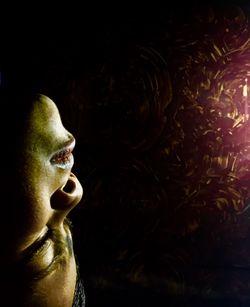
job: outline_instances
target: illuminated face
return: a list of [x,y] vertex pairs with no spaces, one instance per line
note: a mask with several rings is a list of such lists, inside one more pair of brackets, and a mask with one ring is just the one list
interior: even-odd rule
[[76,266],[73,251],[71,234],[66,217],[69,212],[80,200],[82,196],[82,188],[77,179],[71,171],[73,164],[73,158],[72,151],[75,145],[75,138],[63,127],[58,110],[53,101],[46,96],[40,95],[33,102],[20,143],[22,147],[16,154],[18,160],[16,174],[16,182],[12,185],[6,184],[5,194],[9,194],[4,201],[10,205],[6,205],[5,214],[9,224],[8,230],[5,235],[6,239],[2,255],[4,264],[2,269],[1,276],[6,276],[1,280],[10,302],[14,299],[18,301],[18,305],[33,306],[72,306],[76,279]]

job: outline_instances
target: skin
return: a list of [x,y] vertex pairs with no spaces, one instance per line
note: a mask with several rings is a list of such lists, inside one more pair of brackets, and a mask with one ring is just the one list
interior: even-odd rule
[[[22,153],[19,149],[17,161],[18,168],[16,176],[18,183],[14,192],[6,186],[8,196],[11,200],[11,212],[6,213],[12,216],[12,232],[6,241],[3,258],[7,268],[11,268],[11,273],[5,275],[5,279],[1,281],[5,288],[2,293],[17,293],[15,298],[18,302],[18,306],[43,306],[64,307],[72,306],[76,280],[76,265],[74,256],[70,229],[65,222],[67,215],[79,202],[82,196],[83,190],[75,175],[71,171],[73,160],[72,152],[75,142],[73,135],[66,130],[61,121],[59,112],[54,102],[46,96],[40,94],[32,103],[31,110],[21,139]],[[30,257],[30,251],[38,240],[42,240],[47,235],[48,239],[40,250]],[[57,254],[57,261],[53,260]],[[14,299],[12,294],[11,300]]]

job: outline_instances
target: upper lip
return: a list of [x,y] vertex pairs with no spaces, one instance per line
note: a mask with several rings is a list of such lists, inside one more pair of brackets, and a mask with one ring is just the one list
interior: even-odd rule
[[71,137],[73,138],[69,140],[71,141],[69,141],[61,148],[54,153],[53,154],[53,155],[50,160],[51,161],[53,162],[54,161],[64,152],[67,151],[69,154],[72,153],[73,150],[75,146],[76,142],[74,137]]
[[69,142],[69,144],[65,146],[64,150],[65,149],[70,150],[72,152],[74,148],[76,143],[75,138],[72,138]]

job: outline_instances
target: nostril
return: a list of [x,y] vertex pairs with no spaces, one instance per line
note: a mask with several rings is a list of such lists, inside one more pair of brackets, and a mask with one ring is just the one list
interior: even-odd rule
[[81,199],[83,192],[82,186],[76,177],[73,173],[71,173],[65,185],[57,189],[51,196],[50,203],[51,203],[51,207],[56,210],[63,210],[63,211],[66,215],[74,206],[78,204]]
[[75,184],[72,180],[68,180],[66,184],[63,188],[63,191],[67,193],[71,193],[73,192],[75,188]]

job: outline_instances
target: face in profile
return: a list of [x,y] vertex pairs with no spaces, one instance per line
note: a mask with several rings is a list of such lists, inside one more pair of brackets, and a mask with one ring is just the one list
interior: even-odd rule
[[[4,216],[4,222],[1,231],[4,238],[1,259],[1,287],[3,291],[1,297],[7,303],[3,306],[14,306],[17,300],[19,306],[72,306],[76,281],[76,265],[73,250],[72,238],[67,215],[82,198],[82,188],[76,177],[71,171],[74,162],[72,152],[76,143],[73,135],[64,128],[57,108],[54,102],[46,96],[40,95],[33,99],[23,128],[18,140],[18,150],[13,149],[12,159],[16,160],[12,162],[16,169],[7,174],[2,174],[1,183],[5,192],[3,196]],[[10,183],[10,177],[14,178]]]

